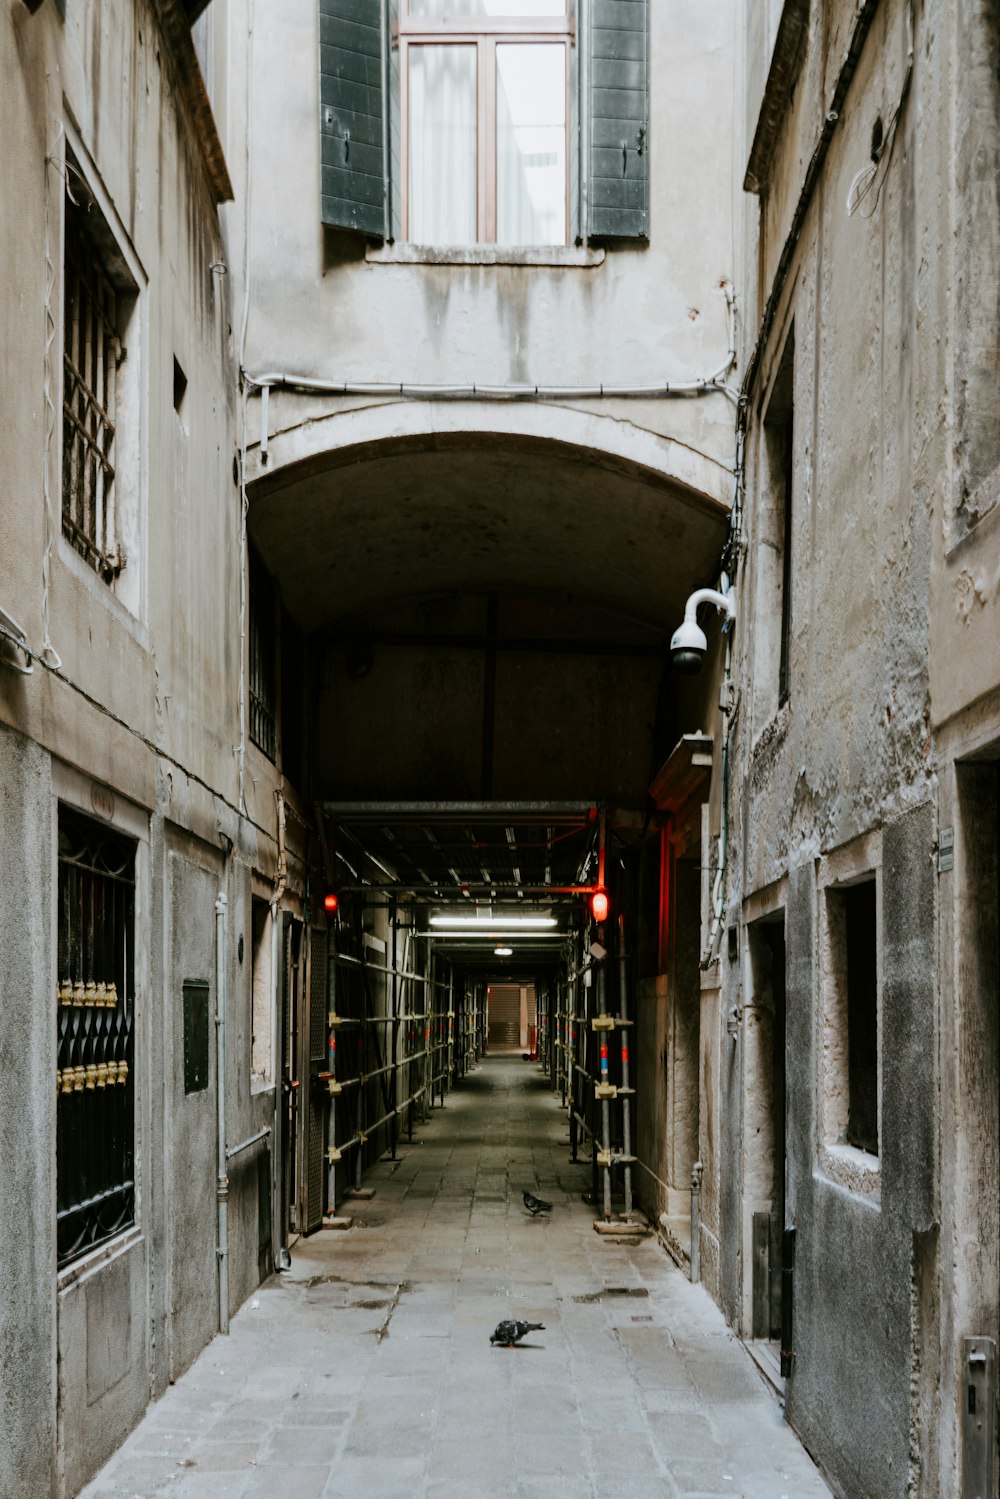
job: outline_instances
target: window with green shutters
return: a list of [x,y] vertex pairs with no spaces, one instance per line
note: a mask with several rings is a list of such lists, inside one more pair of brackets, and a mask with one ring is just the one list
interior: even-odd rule
[[586,240],[645,240],[648,235],[648,0],[320,0],[321,217],[326,224],[374,238],[445,247],[479,244],[558,246]]

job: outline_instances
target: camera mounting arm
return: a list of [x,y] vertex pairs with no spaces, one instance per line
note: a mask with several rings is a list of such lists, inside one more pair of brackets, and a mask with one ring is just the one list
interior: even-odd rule
[[722,627],[723,633],[732,627],[736,616],[736,599],[735,590],[724,573],[721,579],[722,590],[705,588],[697,590],[690,595],[686,603],[683,621],[671,638],[670,652],[673,665],[681,674],[692,675],[699,671],[707,649],[707,638],[697,623],[697,608],[704,603],[713,604],[718,611],[725,616]]

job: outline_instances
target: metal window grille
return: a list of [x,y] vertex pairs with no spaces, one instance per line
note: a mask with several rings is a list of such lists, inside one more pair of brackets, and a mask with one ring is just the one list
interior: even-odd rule
[[125,561],[116,536],[116,481],[115,462],[117,370],[124,354],[119,335],[120,321],[119,292],[108,277],[84,225],[85,212],[67,196],[64,259],[63,531],[74,547],[105,580],[111,582],[121,571]]
[[135,843],[91,819],[61,807],[59,814],[57,1000],[57,1226],[58,1262],[61,1267],[132,1224],[135,1212],[133,1055]]
[[260,560],[251,551],[249,563],[249,732],[250,738],[272,762],[276,756],[276,669],[274,593],[272,580]]

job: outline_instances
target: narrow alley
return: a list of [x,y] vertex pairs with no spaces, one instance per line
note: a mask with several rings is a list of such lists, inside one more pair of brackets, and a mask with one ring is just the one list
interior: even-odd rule
[[[509,1054],[487,1057],[393,1160],[382,1160],[366,1177],[376,1195],[344,1204],[355,1220],[347,1232],[322,1231],[293,1245],[291,1271],[272,1276],[233,1318],[229,1338],[216,1337],[146,1416],[116,1456],[83,1492],[82,1499],[169,1495],[174,1499],[327,1499],[363,1495],[368,1499],[483,1499],[496,1495],[666,1499],[810,1499],[830,1493],[750,1359],[706,1293],[677,1270],[654,1238],[625,1244],[593,1232],[594,1211],[581,1198],[589,1183],[589,1162],[570,1163],[565,1112],[536,1065]],[[546,1324],[514,1350],[490,1347],[489,1334],[507,1316]],[[552,1213],[531,1217],[521,1203],[526,1188],[553,1202]]]

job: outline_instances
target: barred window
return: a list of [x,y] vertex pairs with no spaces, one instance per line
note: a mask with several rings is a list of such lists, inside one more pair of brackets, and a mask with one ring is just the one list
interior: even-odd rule
[[134,300],[134,288],[108,268],[113,257],[102,250],[111,236],[94,201],[74,178],[72,196],[67,191],[64,252],[63,533],[83,558],[110,584],[121,572],[126,561],[118,524],[118,463],[119,372],[125,357],[124,328]]
[[256,552],[251,549],[249,556],[249,738],[273,762],[277,754],[276,731],[277,705],[276,599],[274,583]]
[[59,1266],[65,1265],[134,1223],[135,1214],[133,1046],[135,865],[135,842],[96,821],[61,806],[59,812],[57,954],[57,1234]]

